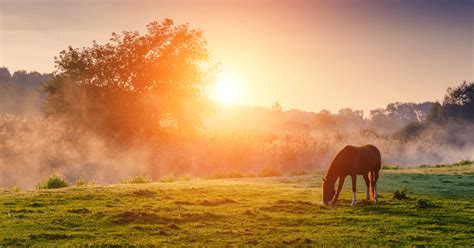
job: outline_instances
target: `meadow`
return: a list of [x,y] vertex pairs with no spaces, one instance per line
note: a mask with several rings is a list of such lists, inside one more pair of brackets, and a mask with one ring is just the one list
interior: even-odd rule
[[71,186],[59,189],[40,189],[25,191],[5,188],[0,194],[0,246],[17,245],[182,245],[259,245],[263,246],[308,245],[455,245],[470,246],[474,244],[474,164],[461,163],[449,166],[423,166],[407,169],[387,167],[382,171],[379,183],[380,203],[376,204],[364,202],[365,188],[362,178],[358,177],[358,205],[351,208],[350,180],[346,182],[339,206],[321,206],[321,172],[296,176],[213,179],[185,178],[179,180],[173,179],[149,183],[125,183],[110,185],[93,185]]

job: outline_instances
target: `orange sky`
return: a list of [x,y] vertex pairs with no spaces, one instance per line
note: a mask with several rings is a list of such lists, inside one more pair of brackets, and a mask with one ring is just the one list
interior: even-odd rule
[[176,23],[190,22],[191,26],[203,29],[217,61],[221,62],[222,69],[235,77],[239,95],[237,103],[242,105],[269,106],[278,99],[284,109],[295,108],[312,111],[327,109],[334,111],[346,107],[368,111],[394,101],[415,102],[441,99],[446,88],[458,84],[464,80],[474,81],[473,43],[474,1],[413,0],[347,1],[247,1],[243,0],[199,1],[145,1],[117,0],[113,1],[71,0],[0,0],[0,66],[5,66],[13,70],[22,69],[49,72],[53,70],[53,57],[68,46],[79,47],[90,45],[92,40],[105,41],[112,31],[133,30],[142,31],[148,22],[168,17],[174,19]]

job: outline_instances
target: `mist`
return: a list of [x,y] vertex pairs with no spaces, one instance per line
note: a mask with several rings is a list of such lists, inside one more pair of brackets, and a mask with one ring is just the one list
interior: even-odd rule
[[429,119],[434,103],[391,103],[384,109],[373,110],[367,118],[362,111],[345,108],[334,114],[324,110],[318,113],[295,110],[283,110],[278,103],[271,108],[230,107],[222,108],[205,119],[202,127],[191,132],[175,132],[167,134],[135,135],[124,138],[115,134],[112,128],[115,122],[106,122],[111,113],[101,107],[92,111],[86,108],[96,106],[85,97],[86,93],[80,90],[64,99],[71,108],[72,114],[62,116],[46,114],[44,110],[47,97],[42,89],[43,82],[48,79],[47,75],[34,72],[15,73],[15,80],[3,69],[3,81],[1,85],[0,126],[0,187],[15,185],[28,189],[34,188],[40,181],[54,174],[62,174],[70,184],[80,180],[106,184],[116,183],[134,176],[141,175],[154,180],[170,175],[204,177],[237,175],[244,176],[261,176],[263,171],[271,171],[275,175],[324,170],[340,150],[346,145],[358,145],[373,144],[381,150],[383,164],[405,167],[427,164],[441,164],[474,159],[474,126],[472,122],[453,119],[441,124]]
[[249,130],[203,131],[196,137],[176,140],[160,146],[145,140],[136,140],[127,147],[112,142],[93,132],[71,126],[62,121],[50,119],[41,116],[31,117],[19,117],[11,115],[2,115],[0,119],[0,184],[4,187],[15,185],[25,188],[32,188],[40,181],[54,173],[59,173],[72,183],[79,179],[101,183],[116,183],[136,175],[142,175],[155,179],[169,175],[185,175],[205,177],[212,175],[224,175],[232,173],[240,173],[248,175],[257,175],[260,171],[270,168],[283,174],[288,174],[301,171],[309,172],[326,168],[338,151],[346,144],[356,145],[373,144],[381,150],[384,165],[414,166],[424,164],[436,164],[456,162],[460,160],[473,160],[474,149],[473,142],[474,126],[462,126],[454,124],[447,129],[435,126],[429,127],[420,135],[404,141],[391,135],[382,135],[365,130],[342,133],[330,131],[265,131]]

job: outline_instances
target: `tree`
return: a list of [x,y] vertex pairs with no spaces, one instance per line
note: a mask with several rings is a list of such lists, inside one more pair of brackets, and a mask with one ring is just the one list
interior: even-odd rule
[[470,121],[474,120],[474,82],[467,83],[465,80],[462,84],[456,87],[447,89],[447,92],[444,98],[443,105],[439,115],[439,118],[443,120],[455,119],[458,120],[468,120]]
[[141,35],[137,32],[124,31],[121,35],[113,33],[109,43],[101,45],[94,41],[92,46],[80,49],[71,47],[60,52],[59,57],[55,57],[56,70],[44,88],[48,95],[45,107],[46,114],[66,117],[75,122],[112,136],[128,137],[151,134],[164,131],[190,131],[200,126],[202,116],[213,111],[214,107],[208,97],[208,89],[213,81],[217,67],[212,61],[203,33],[199,30],[191,29],[188,24],[176,25],[169,18],[161,22],[153,22],[147,25],[147,34]]
[[427,120],[429,122],[439,122],[443,121],[442,110],[442,106],[439,102],[435,102],[432,107],[431,110],[428,115]]
[[447,90],[447,94],[445,95],[443,104],[445,105],[449,104],[466,105],[474,104],[474,82],[468,83],[465,80],[462,84],[454,88],[450,87]]
[[354,128],[363,128],[365,125],[364,113],[363,110],[353,110],[350,108],[343,108],[338,111],[337,117],[338,121],[345,129]]
[[277,112],[281,112],[282,110],[282,108],[279,102],[277,100],[271,107],[273,111]]
[[335,129],[338,125],[338,123],[336,117],[330,113],[330,111],[324,109],[317,114],[316,113],[315,120],[315,124],[318,129],[326,130],[327,129]]
[[4,67],[0,67],[0,82],[9,82],[11,79],[11,75],[8,69],[9,68]]

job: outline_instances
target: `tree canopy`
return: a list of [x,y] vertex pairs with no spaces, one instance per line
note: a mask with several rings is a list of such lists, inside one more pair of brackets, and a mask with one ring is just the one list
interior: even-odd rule
[[429,121],[440,123],[444,123],[448,121],[465,121],[472,122],[474,119],[474,82],[464,82],[456,87],[452,87],[448,88],[443,101],[442,105],[438,103],[432,110],[429,117]]
[[148,31],[143,35],[135,31],[125,31],[120,34],[113,33],[109,42],[100,46],[95,40],[90,47],[78,48],[69,48],[60,52],[59,56],[55,58],[56,70],[49,81],[43,86],[48,95],[45,105],[46,114],[64,116],[77,123],[114,136],[128,137],[138,135],[149,135],[153,133],[167,131],[192,130],[200,125],[202,116],[213,111],[213,107],[208,97],[208,88],[212,83],[217,67],[212,61],[212,58],[202,31],[190,28],[188,24],[176,25],[169,18],[159,22],[152,22],[146,26]]

